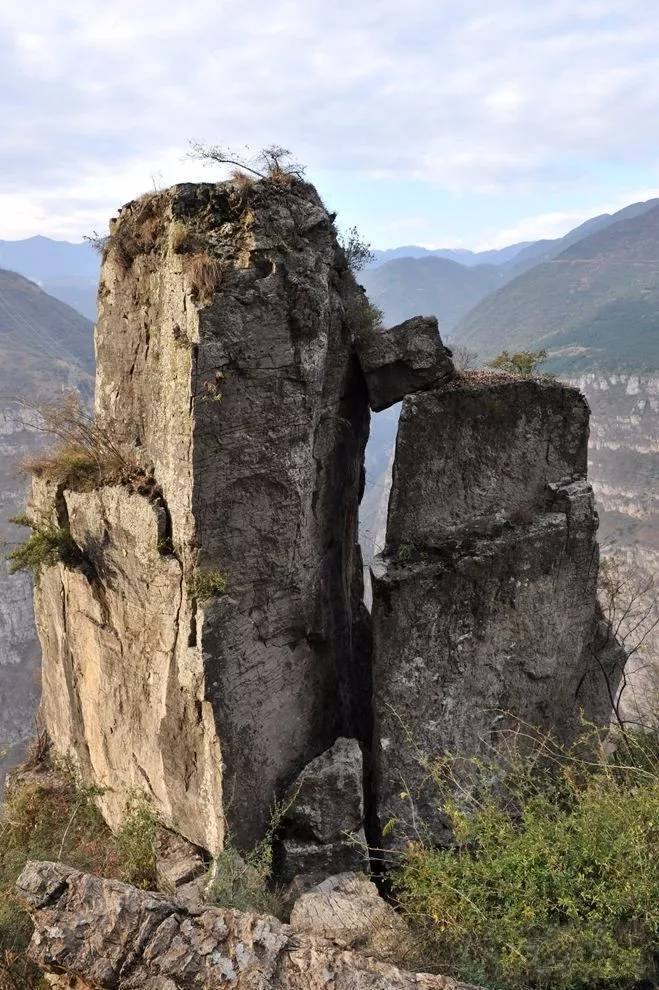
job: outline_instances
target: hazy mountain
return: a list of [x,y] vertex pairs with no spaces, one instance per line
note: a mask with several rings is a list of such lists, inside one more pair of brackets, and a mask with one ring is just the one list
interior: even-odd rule
[[499,249],[494,249],[477,252],[467,249],[429,249],[413,245],[381,250],[372,250],[373,260],[371,267],[375,267],[386,262],[402,258],[418,258],[435,257],[448,259],[470,267],[483,264],[501,265],[511,261],[532,242],[522,242]]
[[36,236],[27,239],[14,241],[0,240],[0,267],[17,272],[39,285],[46,292],[73,307],[93,321],[96,317],[96,294],[100,259],[88,243],[73,243]]
[[[42,437],[22,427],[20,409],[13,400],[17,398],[34,402],[46,400],[66,388],[76,388],[90,396],[92,387],[93,351],[92,324],[68,306],[48,295],[21,275],[0,269],[0,540],[10,542],[18,539],[19,531],[8,523],[8,518],[23,510],[26,481],[20,470],[20,461],[42,441]],[[33,733],[33,718],[39,695],[39,651],[34,629],[30,580],[25,574],[9,575],[2,548],[0,552],[0,786],[4,767],[17,758],[16,746]],[[1,754],[8,745],[11,751],[3,762]]]
[[386,324],[393,325],[417,314],[437,316],[443,333],[448,334],[459,320],[480,300],[502,282],[501,269],[491,265],[481,265],[470,268],[449,259],[436,257],[401,258],[361,272],[360,278],[370,298],[383,310]]
[[590,219],[570,231],[561,238],[539,240],[528,245],[514,255],[505,263],[509,271],[509,277],[513,277],[542,262],[553,259],[572,245],[597,232],[605,229],[623,219],[631,219],[646,212],[659,204],[659,199],[653,199],[645,202],[632,204],[613,214],[603,214]]
[[599,369],[610,371],[641,372],[657,370],[659,359],[659,205],[642,212],[625,211],[626,217],[578,241],[550,261],[537,265],[482,300],[456,327],[454,336],[485,358],[505,350],[546,347],[552,354],[551,370],[579,373]]

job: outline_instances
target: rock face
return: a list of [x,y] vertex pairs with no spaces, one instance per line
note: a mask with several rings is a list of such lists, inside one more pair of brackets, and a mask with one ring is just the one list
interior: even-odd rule
[[478,754],[505,723],[504,712],[553,729],[560,738],[569,739],[579,728],[580,709],[593,719],[609,719],[609,696],[595,654],[598,553],[592,491],[585,480],[589,409],[578,391],[557,384],[473,375],[442,390],[406,398],[399,426],[387,531],[387,551],[373,563],[373,654],[376,784],[380,824],[396,823],[388,841],[395,844],[415,836],[415,823],[422,820],[437,840],[445,839],[444,820],[423,758],[449,752]]
[[[359,607],[361,572],[356,529],[368,420],[367,393],[354,351],[353,299],[360,294],[337,245],[330,218],[312,187],[297,181],[285,186],[261,182],[245,189],[233,184],[180,186],[126,206],[114,223],[101,277],[99,322],[96,329],[98,418],[154,481],[148,492],[114,486],[91,492],[35,490],[34,507],[66,519],[91,569],[50,568],[42,577],[35,604],[44,655],[44,719],[58,751],[73,750],[86,775],[107,789],[101,801],[109,822],[118,821],[129,788],[146,790],[165,823],[211,851],[221,848],[226,819],[235,842],[248,845],[263,833],[273,798],[304,764],[363,721],[353,707],[362,674],[353,651],[353,606]],[[206,596],[203,578],[226,584],[226,593]]]
[[340,738],[330,749],[309,763],[290,788],[284,799],[284,804],[288,806],[282,826],[282,837],[276,847],[277,875],[282,882],[290,882],[298,874],[325,874],[339,871],[368,869],[368,853],[364,825],[364,770],[362,754],[357,740]]
[[[30,509],[68,529],[80,552],[77,565],[46,567],[35,591],[37,625],[44,655],[42,718],[57,752],[74,755],[84,779],[102,788],[99,805],[111,826],[120,824],[131,792],[145,791],[161,824],[213,854],[227,843],[249,848],[267,834],[273,803],[294,794],[277,849],[280,878],[365,868],[365,822],[405,820],[410,801],[399,794],[422,789],[417,752],[474,751],[495,725],[494,707],[508,710],[570,737],[581,705],[591,718],[605,717],[609,696],[592,675],[597,567],[596,518],[586,477],[588,407],[578,391],[558,384],[475,374],[457,379],[433,319],[419,317],[386,331],[378,325],[337,244],[331,219],[312,186],[293,180],[177,186],[128,204],[112,224],[98,296],[96,422],[124,451],[127,469],[97,485],[35,481]],[[356,529],[370,407],[383,409],[408,392],[399,428],[384,555],[374,563],[373,660]],[[441,816],[432,801],[418,797],[430,825],[441,833]]]
[[345,950],[321,938],[296,934],[292,928],[273,919],[220,908],[190,909],[173,899],[50,863],[28,863],[16,886],[32,913],[35,929],[29,949],[31,958],[47,972],[65,974],[67,979],[105,990],[183,990],[189,988],[217,990],[324,990],[329,985],[348,990],[470,990],[467,986],[448,978],[406,972],[358,952]]

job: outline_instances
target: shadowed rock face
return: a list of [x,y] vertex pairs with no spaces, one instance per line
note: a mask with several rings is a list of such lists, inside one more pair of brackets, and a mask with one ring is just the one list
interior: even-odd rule
[[368,389],[371,408],[375,411],[380,411],[400,401],[408,394],[449,381],[455,375],[450,353],[443,346],[439,335],[437,318],[418,316],[388,329],[377,326],[365,325],[356,342],[358,354]]
[[552,729],[560,739],[569,740],[579,730],[581,708],[589,718],[608,720],[611,705],[595,652],[598,552],[592,490],[585,480],[589,408],[578,391],[555,383],[467,378],[446,389],[406,398],[400,421],[387,528],[387,552],[373,562],[373,660],[377,802],[381,825],[393,818],[398,825],[388,840],[394,844],[414,836],[415,820],[423,820],[438,840],[447,838],[440,807],[420,754],[477,754],[494,741],[508,714]]
[[[359,608],[361,574],[356,531],[368,421],[367,392],[354,351],[353,302],[360,294],[337,246],[331,221],[313,188],[297,181],[286,187],[264,182],[242,190],[231,183],[178,187],[126,206],[114,224],[101,281],[97,331],[97,415],[153,477],[159,497],[117,487],[89,493],[60,492],[57,501],[95,574],[52,568],[44,576],[37,595],[37,616],[44,652],[44,718],[57,750],[73,749],[93,780],[109,789],[101,800],[109,821],[118,821],[129,788],[147,789],[164,821],[207,849],[221,848],[225,814],[235,841],[248,845],[263,833],[272,800],[306,763],[343,735],[363,734],[364,717],[353,708],[363,692],[353,650],[353,608]],[[226,594],[204,601],[195,592],[195,575],[211,571],[226,577]],[[52,512],[52,494],[36,489],[35,502]]]

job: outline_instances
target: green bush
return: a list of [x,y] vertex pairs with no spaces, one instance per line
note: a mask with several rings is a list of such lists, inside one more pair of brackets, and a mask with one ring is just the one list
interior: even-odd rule
[[659,832],[659,784],[656,769],[656,749],[628,737],[613,758],[599,748],[594,755],[584,748],[564,750],[546,737],[535,736],[525,751],[517,749],[504,760],[441,761],[431,768],[456,839],[454,847],[440,850],[420,842],[409,847],[395,878],[401,905],[412,924],[421,957],[437,971],[493,988],[559,990],[616,990],[654,984],[659,923],[659,874],[657,863]]
[[190,597],[202,601],[211,599],[225,593],[228,582],[228,573],[215,569],[208,570],[197,570],[191,580],[188,587],[188,592]]
[[14,887],[17,878],[28,860],[62,861],[76,868],[102,876],[129,881],[143,887],[149,886],[155,876],[155,819],[142,799],[136,797],[129,802],[125,822],[116,837],[112,835],[95,804],[99,789],[81,786],[70,763],[68,769],[50,770],[46,759],[39,769],[49,772],[37,773],[32,781],[12,789],[0,811],[0,990],[31,990],[42,986],[40,971],[28,961],[26,950],[33,929],[30,918],[15,896]]
[[60,562],[67,566],[73,566],[81,560],[81,553],[68,528],[57,525],[47,520],[35,520],[26,515],[20,515],[9,520],[14,524],[31,528],[32,532],[25,542],[21,544],[8,554],[10,574],[27,569],[35,578],[39,577],[42,568],[51,566]]
[[506,350],[488,363],[488,367],[513,374],[529,377],[535,374],[538,368],[547,358],[547,353],[545,349],[536,351],[522,351],[510,355]]
[[116,836],[116,842],[119,865],[119,874],[121,879],[138,887],[147,889],[154,887],[156,880],[156,860],[155,853],[156,819],[152,809],[141,793],[130,796],[127,806],[125,819]]
[[287,813],[297,798],[297,790],[289,802],[276,802],[272,809],[266,833],[254,848],[242,854],[232,845],[229,837],[224,849],[213,861],[207,895],[210,900],[219,906],[265,913],[283,919],[286,913],[286,905],[283,891],[272,882],[273,846],[277,832]]

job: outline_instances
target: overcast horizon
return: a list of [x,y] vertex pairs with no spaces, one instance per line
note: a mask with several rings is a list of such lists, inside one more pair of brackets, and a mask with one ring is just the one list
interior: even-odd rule
[[591,216],[659,195],[659,94],[653,84],[659,65],[659,12],[635,1],[553,2],[547,10],[514,0],[502,0],[495,13],[483,0],[468,0],[458,8],[429,0],[413,0],[403,12],[390,0],[353,7],[342,0],[329,7],[315,0],[264,5],[194,0],[183,8],[165,12],[152,0],[134,3],[118,0],[111,11],[98,3],[71,2],[62,12],[39,0],[25,4],[0,10],[0,47],[7,81],[2,95],[0,239],[18,239],[38,234],[73,241],[103,227],[121,204],[156,184],[223,177],[185,158],[189,139],[222,143],[236,149],[279,143],[291,148],[344,229],[353,225],[378,249],[406,245],[479,250],[563,234]]

